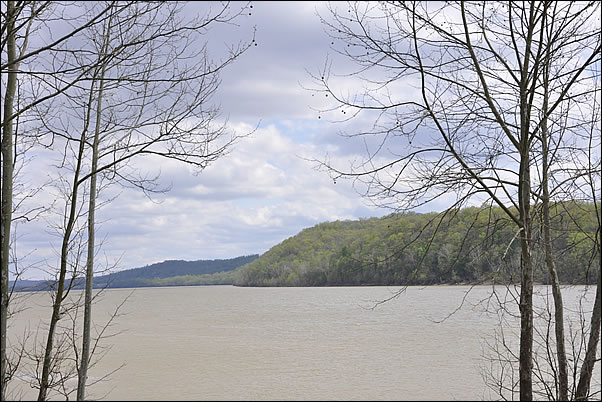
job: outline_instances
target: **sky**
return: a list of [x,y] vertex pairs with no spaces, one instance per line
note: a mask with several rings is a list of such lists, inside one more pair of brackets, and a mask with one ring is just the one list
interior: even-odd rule
[[[138,190],[121,188],[112,193],[116,197],[97,211],[98,267],[114,266],[114,270],[129,269],[167,260],[227,259],[243,255],[260,254],[304,229],[326,221],[347,220],[387,215],[390,210],[376,208],[359,194],[350,181],[333,181],[327,172],[316,170],[310,159],[323,160],[326,156],[343,164],[355,159],[364,149],[338,134],[341,126],[320,118],[316,110],[326,104],[307,88],[311,83],[309,71],[318,73],[331,53],[330,41],[316,13],[326,11],[321,2],[253,2],[249,13],[236,20],[238,26],[230,25],[213,29],[208,36],[210,48],[217,59],[225,45],[252,38],[254,27],[257,46],[253,46],[221,74],[221,86],[212,101],[220,106],[222,117],[227,118],[229,128],[239,133],[254,131],[251,136],[243,139],[226,155],[198,174],[185,165],[167,160],[137,162],[150,171],[160,173],[159,184],[171,189],[166,193],[153,195],[151,199]],[[57,264],[60,241],[44,219],[18,227],[18,251],[25,264],[33,264],[21,278],[26,279],[47,279]],[[206,3],[193,1],[188,7],[202,11]],[[43,170],[43,158],[32,164]],[[231,7],[240,7],[241,3],[234,2]]]
[[[406,152],[411,141],[402,135],[388,136],[386,146],[380,148],[378,136],[344,136],[379,127],[374,122],[379,111],[364,111],[352,119],[346,118],[345,109],[331,109],[333,100],[324,93],[310,90],[317,87],[313,77],[321,77],[330,66],[333,73],[328,80],[340,96],[365,93],[367,89],[353,73],[361,68],[335,51],[344,44],[329,36],[320,18],[332,20],[326,2],[271,1],[267,2],[231,2],[232,12],[247,6],[238,18],[227,24],[212,25],[199,45],[207,44],[210,58],[217,61],[223,58],[230,46],[254,40],[249,49],[221,72],[219,88],[209,100],[208,107],[218,106],[221,114],[216,123],[225,122],[228,132],[244,136],[224,155],[199,173],[189,166],[173,160],[148,157],[132,160],[130,165],[151,176],[158,175],[156,186],[170,190],[149,196],[138,189],[113,186],[101,192],[101,204],[96,213],[97,271],[130,269],[168,260],[226,259],[251,254],[261,254],[304,229],[323,222],[378,217],[392,213],[392,209],[378,207],[362,195],[366,190],[360,181],[334,179],[323,169],[318,169],[320,160],[343,170],[366,160],[366,156],[378,148],[378,155],[372,160],[376,165]],[[13,235],[21,268],[28,267],[21,279],[53,278],[59,264],[60,234],[63,212],[55,189],[69,185],[56,180],[61,152],[51,149],[28,154],[29,161],[16,189],[43,187],[31,200],[53,208],[30,222],[20,220]],[[420,96],[418,76],[403,75],[383,87],[379,95],[407,100]],[[447,192],[414,212],[440,211],[455,203],[457,195]],[[219,9],[220,2],[188,2],[184,15],[205,14],[208,8]],[[69,113],[78,115],[77,108],[66,109],[52,108],[58,121],[69,129]],[[349,10],[346,2],[331,2],[342,20]],[[425,126],[413,147],[429,141],[432,134]],[[395,185],[412,186],[411,182],[400,180]],[[473,197],[471,205],[480,204],[479,197]],[[366,74],[382,74],[382,70],[375,69]],[[69,31],[70,25],[65,21],[64,30]],[[370,75],[378,81],[384,77]]]

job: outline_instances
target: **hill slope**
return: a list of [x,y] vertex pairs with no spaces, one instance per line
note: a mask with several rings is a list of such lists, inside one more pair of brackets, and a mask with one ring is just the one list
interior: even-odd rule
[[[195,261],[169,260],[144,267],[125,270],[94,278],[94,287],[103,287],[107,286],[113,288],[151,286],[167,286],[201,284],[216,284],[215,278],[229,278],[224,273],[229,272],[256,259],[258,255],[242,256],[230,259],[201,260]],[[228,280],[216,281],[222,283],[232,283],[232,278]],[[223,274],[216,276],[219,272]]]
[[[404,285],[419,285],[490,282],[500,280],[518,282],[520,243],[515,237],[516,228],[499,209],[490,210],[472,207],[454,211],[448,215],[407,213],[354,221],[341,221],[321,223],[283,241],[249,264],[237,270],[234,284],[242,286]],[[593,204],[572,203],[554,205],[553,234],[559,276],[562,283],[595,283],[597,272],[600,268],[600,255],[593,245],[598,224]],[[547,271],[537,243],[535,247],[536,263],[535,281],[547,283]],[[539,233],[534,234],[538,242]]]
[[[96,288],[106,287],[111,288],[163,286],[203,285],[208,284],[232,284],[234,279],[234,270],[256,259],[259,255],[251,255],[227,259],[203,260],[191,261],[169,260],[139,268],[129,269],[100,276],[94,278],[92,285]],[[19,291],[27,291],[48,290],[52,288],[52,283],[42,280],[20,280],[15,284],[10,280],[9,288]],[[85,278],[80,278],[73,288],[83,288]]]

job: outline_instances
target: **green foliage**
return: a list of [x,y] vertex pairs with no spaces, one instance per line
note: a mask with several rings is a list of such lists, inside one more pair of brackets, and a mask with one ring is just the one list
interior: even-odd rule
[[[304,230],[269,250],[259,258],[235,271],[234,285],[249,286],[326,286],[349,285],[412,285],[477,283],[498,281],[519,282],[519,268],[520,248],[515,225],[507,219],[501,209],[483,206],[451,210],[444,213],[419,214],[415,213],[392,214],[385,217],[347,221],[326,222]],[[595,246],[596,231],[600,229],[593,204],[578,202],[553,204],[552,228],[557,269],[562,283],[594,283],[600,266],[600,251]],[[536,212],[534,218],[536,222],[534,253],[536,264],[535,280],[541,283],[548,283],[548,276],[542,253],[541,231]]]
[[234,271],[223,271],[210,274],[174,276],[170,277],[150,279],[141,279],[143,286],[184,286],[207,285],[223,285],[232,284],[235,276]]

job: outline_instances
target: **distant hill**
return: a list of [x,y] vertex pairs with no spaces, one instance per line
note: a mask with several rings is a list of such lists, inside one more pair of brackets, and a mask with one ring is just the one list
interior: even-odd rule
[[[232,273],[236,269],[256,259],[259,255],[250,255],[227,259],[201,260],[196,261],[170,260],[138,268],[129,269],[95,277],[93,283],[94,288],[100,288],[104,287],[113,288],[145,287],[152,286],[202,285],[207,284],[232,284],[234,277]],[[49,290],[52,284],[46,281],[20,280],[15,284],[11,281],[8,286],[14,286],[15,290]],[[83,278],[81,278],[74,288],[83,288]]]
[[[236,271],[235,286],[315,286],[467,284],[498,281],[519,283],[520,243],[516,238],[516,228],[500,209],[472,207],[454,210],[442,217],[439,213],[414,213],[392,214],[387,217],[322,223],[307,229],[271,248],[259,258]],[[579,202],[552,205],[552,234],[559,277],[562,284],[595,284],[600,266],[600,249],[596,250],[594,243],[598,226],[594,204]],[[540,232],[534,233],[536,243],[533,251],[536,263],[534,275],[535,282],[549,283],[547,269],[542,259]]]
[[[210,276],[219,273],[232,271],[241,266],[251,262],[260,256],[256,255],[250,255],[227,259],[203,260],[193,261],[169,260],[139,268],[125,270],[94,278],[94,287],[103,287],[107,286],[113,288],[152,286],[170,286],[192,284],[217,284],[212,282]],[[191,281],[187,284],[185,279],[191,279],[191,277],[197,277],[197,282]],[[203,277],[207,281],[202,281]]]
[[19,280],[15,283],[14,281],[9,281],[9,293],[11,290],[18,291],[33,291],[50,290],[50,282],[43,280]]

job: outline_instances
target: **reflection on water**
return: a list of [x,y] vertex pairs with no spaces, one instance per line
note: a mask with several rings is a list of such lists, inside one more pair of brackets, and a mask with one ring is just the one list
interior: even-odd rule
[[[483,380],[483,339],[491,339],[498,322],[498,317],[482,312],[492,288],[488,286],[474,287],[462,303],[470,287],[459,286],[410,287],[397,298],[373,308],[376,302],[387,298],[400,288],[378,287],[267,288],[244,288],[228,286],[139,288],[131,295],[111,329],[117,336],[104,341],[113,346],[104,358],[90,370],[90,381],[96,380],[124,364],[115,374],[89,388],[91,397],[113,400],[247,400],[251,399],[272,400],[353,400],[471,400],[492,398]],[[49,316],[49,297],[45,294],[35,294],[25,302],[31,307],[12,322],[11,334],[20,334],[29,322],[32,326]],[[95,321],[103,324],[116,306],[130,293],[131,289],[108,289],[94,309]],[[584,287],[565,289],[566,306],[577,303]],[[35,398],[38,394],[21,388],[22,398]],[[588,294],[593,299],[594,287]]]

